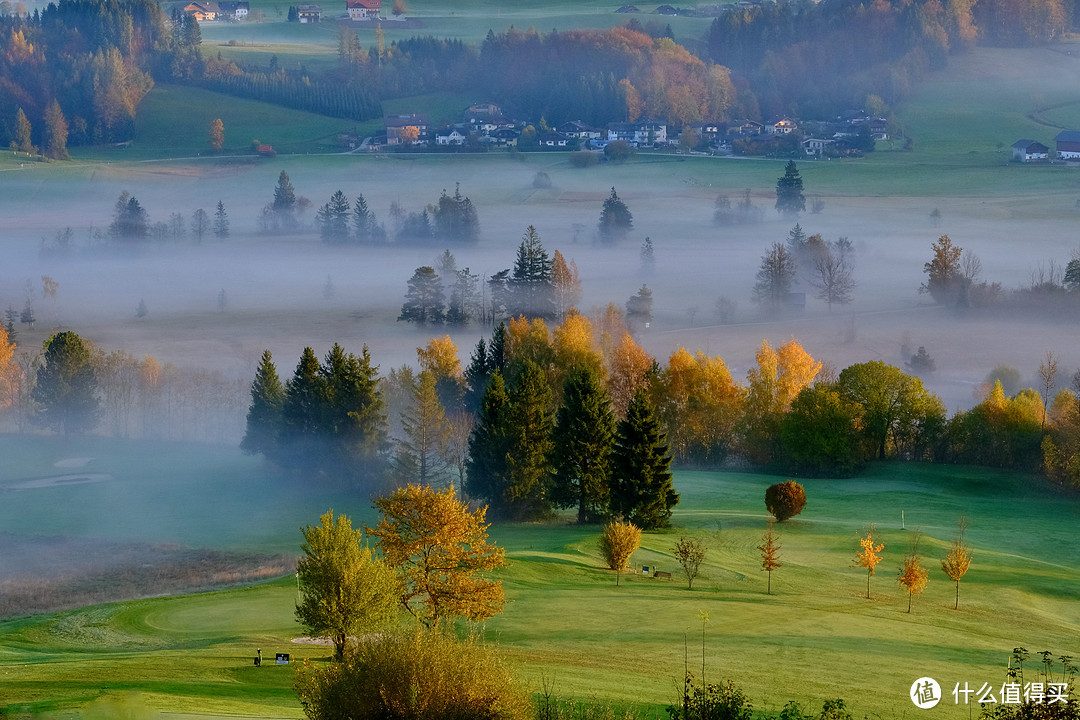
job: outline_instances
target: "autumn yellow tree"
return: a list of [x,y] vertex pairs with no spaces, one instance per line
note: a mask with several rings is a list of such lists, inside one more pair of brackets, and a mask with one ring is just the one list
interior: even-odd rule
[[550,383],[552,379],[553,351],[550,331],[543,319],[537,318],[531,321],[522,316],[510,319],[507,326],[505,355],[507,366],[520,366],[527,361],[533,362],[543,370]]
[[573,259],[568,263],[560,251],[556,250],[552,258],[551,267],[551,279],[554,290],[554,295],[557,317],[561,319],[581,300],[581,283],[577,266]]
[[898,573],[898,583],[908,591],[908,605],[907,612],[910,613],[913,595],[921,594],[928,582],[928,571],[921,566],[921,557],[918,553],[918,547],[922,534],[916,531],[912,534],[910,551],[905,557]]
[[455,412],[463,409],[464,394],[465,390],[462,369],[457,347],[448,334],[444,336],[430,339],[425,347],[416,349],[421,372],[429,371],[435,379],[438,398],[448,412]]
[[549,375],[549,381],[555,394],[556,405],[560,402],[562,387],[566,380],[575,370],[588,369],[594,372],[599,379],[603,382],[605,372],[600,350],[595,343],[592,326],[589,319],[572,309],[566,316],[562,324],[556,327],[552,333],[552,341],[551,346],[553,353],[552,371]]
[[701,351],[692,356],[685,348],[680,348],[672,354],[656,388],[658,395],[656,402],[661,417],[665,424],[675,457],[681,461],[703,464],[716,464],[724,459],[732,446],[743,399],[741,390],[735,383],[727,366],[720,357],[710,357]]
[[222,119],[218,118],[212,121],[209,126],[209,139],[211,147],[216,151],[221,151],[224,141],[224,127]]
[[629,521],[624,523],[616,520],[611,522],[606,525],[599,541],[600,550],[609,568],[616,571],[618,587],[621,574],[627,567],[632,555],[640,546],[641,530]]
[[964,542],[964,535],[967,525],[967,518],[961,517],[959,523],[959,536],[954,539],[951,547],[946,557],[941,563],[942,569],[955,584],[955,596],[954,609],[958,609],[959,583],[968,570],[973,559],[971,552]]
[[770,525],[763,536],[762,544],[756,547],[761,552],[762,562],[762,570],[768,572],[768,577],[767,594],[771,594],[771,573],[776,569],[783,565],[779,560],[779,551],[782,547],[776,543],[775,533]]
[[750,369],[747,374],[746,400],[743,427],[743,450],[757,464],[766,464],[775,457],[780,434],[779,429],[782,418],[799,392],[816,378],[822,367],[822,363],[813,359],[793,337],[778,349],[774,350],[767,340],[763,341],[756,355],[757,367]]
[[613,410],[618,418],[624,416],[637,390],[647,387],[649,374],[653,367],[655,360],[638,345],[629,332],[624,332],[618,344],[611,348],[605,359],[608,380],[607,387],[612,400]]
[[854,567],[863,567],[867,569],[867,599],[870,599],[870,577],[875,573],[875,567],[882,561],[882,556],[878,554],[884,549],[884,543],[875,543],[875,536],[876,530],[875,526],[871,525],[867,532],[865,537],[860,537],[859,542],[860,549],[856,553],[856,557]]
[[488,579],[482,575],[504,565],[505,550],[487,541],[489,524],[485,522],[486,506],[471,512],[466,503],[456,498],[454,487],[438,492],[429,487],[410,484],[386,496],[376,499],[373,505],[382,515],[375,529],[366,528],[367,533],[377,538],[377,544],[388,564],[396,570],[403,586],[401,601],[406,610],[426,626],[433,626],[441,620],[457,616],[480,622],[501,612],[504,600],[502,583]]
[[13,358],[16,347],[15,342],[10,342],[6,330],[0,325],[0,409],[12,407],[18,397],[19,386],[22,374],[18,365]]
[[400,132],[399,139],[402,144],[412,144],[417,142],[419,138],[419,130],[418,126],[409,125],[402,128]]

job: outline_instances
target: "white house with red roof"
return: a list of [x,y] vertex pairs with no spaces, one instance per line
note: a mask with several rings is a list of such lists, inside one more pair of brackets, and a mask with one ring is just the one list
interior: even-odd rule
[[381,0],[347,0],[347,7],[350,20],[359,21],[377,19],[381,10]]

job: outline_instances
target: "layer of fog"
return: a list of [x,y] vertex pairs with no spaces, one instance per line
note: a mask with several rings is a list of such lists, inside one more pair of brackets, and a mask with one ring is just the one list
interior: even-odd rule
[[[305,344],[322,353],[335,341],[356,352],[366,342],[383,370],[415,361],[415,348],[443,328],[416,328],[396,321],[410,275],[418,265],[434,264],[442,246],[327,247],[313,231],[292,236],[259,236],[254,219],[271,197],[280,170],[288,171],[297,192],[318,207],[338,188],[352,198],[362,192],[382,223],[388,224],[391,201],[415,212],[458,184],[478,208],[483,237],[476,246],[450,247],[460,265],[484,276],[510,266],[525,226],[535,224],[549,253],[558,249],[580,267],[586,308],[625,301],[644,282],[654,291],[655,318],[638,340],[662,360],[679,345],[723,356],[741,380],[762,338],[777,343],[792,337],[838,370],[854,362],[878,359],[902,365],[901,347],[925,346],[938,365],[924,380],[952,410],[973,404],[975,389],[992,367],[1005,362],[1031,379],[1047,349],[1059,355],[1064,369],[1080,365],[1080,341],[1058,322],[985,318],[971,321],[932,306],[929,297],[918,293],[931,243],[943,232],[981,257],[984,278],[1011,288],[1026,285],[1037,267],[1066,262],[1077,241],[1067,231],[1073,198],[1041,198],[1039,212],[1023,212],[1023,200],[823,196],[824,211],[799,218],[805,232],[854,241],[857,287],[853,304],[829,311],[808,286],[806,312],[783,320],[765,323],[749,298],[761,256],[771,243],[784,240],[793,222],[779,217],[772,208],[781,162],[698,159],[574,170],[561,154],[529,159],[376,157],[351,155],[227,163],[52,166],[0,173],[4,263],[0,267],[0,308],[22,309],[27,281],[35,290],[36,331],[20,326],[20,343],[36,345],[55,328],[75,329],[106,349],[121,349],[183,366],[217,369],[231,377],[250,378],[262,349],[269,348],[287,376]],[[211,214],[220,198],[228,211],[233,236],[223,244],[208,234],[197,247],[190,234],[182,244],[146,247],[135,256],[91,245],[92,229],[108,226],[117,196],[125,189],[135,195],[154,222],[201,207]],[[594,235],[601,204],[614,185],[635,216],[632,237],[614,247],[596,246]],[[713,202],[720,193],[736,199],[749,186],[766,219],[761,224],[723,228],[712,225]],[[39,243],[67,225],[73,228],[77,252],[69,259],[39,257]],[[739,303],[735,325],[718,326],[713,304],[721,294]],[[643,276],[638,248],[647,235],[656,247],[653,273]],[[465,359],[483,328],[452,331]],[[42,274],[60,282],[56,300],[40,297]],[[815,163],[800,163],[808,194],[814,195]],[[541,169],[551,177],[552,189],[534,189],[533,177]],[[150,313],[142,319],[134,315],[141,299]],[[934,207],[942,212],[940,227],[930,223]],[[331,301],[324,296],[328,277],[334,289]]]

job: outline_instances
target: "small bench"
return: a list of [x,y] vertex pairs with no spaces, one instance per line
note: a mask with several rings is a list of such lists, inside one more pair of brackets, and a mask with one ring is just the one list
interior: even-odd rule
[[670,572],[664,571],[655,571],[653,575],[654,579],[662,579],[671,580],[672,576]]

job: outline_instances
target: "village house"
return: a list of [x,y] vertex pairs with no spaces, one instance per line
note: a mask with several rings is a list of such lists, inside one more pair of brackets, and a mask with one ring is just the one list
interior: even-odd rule
[[807,156],[816,157],[820,157],[832,149],[835,144],[834,140],[829,139],[811,138],[806,138],[802,143],[805,152]]
[[249,13],[250,7],[250,3],[246,1],[229,1],[223,0],[217,3],[220,11],[220,19],[242,20],[246,18]]
[[1080,131],[1072,130],[1062,130],[1055,138],[1057,156],[1061,159],[1075,159],[1080,158]]
[[664,123],[652,121],[640,121],[628,123],[609,123],[607,137],[608,142],[619,141],[624,141],[636,146],[640,145],[667,144],[667,127]]
[[581,140],[589,140],[601,138],[605,133],[598,129],[589,126],[580,121],[568,121],[557,127],[557,132],[565,136]]
[[191,2],[184,7],[183,13],[193,15],[198,22],[212,21],[216,19],[219,12],[219,7],[217,3],[211,0]]
[[318,5],[306,4],[297,6],[297,21],[303,24],[321,22],[322,7]]
[[558,132],[550,131],[542,133],[538,136],[538,140],[540,147],[553,148],[567,148],[571,140],[567,136]]
[[1039,142],[1028,139],[1020,139],[1012,145],[1012,149],[1013,159],[1019,162],[1028,163],[1036,161],[1045,160],[1049,159],[1049,148]]
[[448,126],[435,131],[434,135],[435,139],[436,145],[447,146],[460,146],[465,144],[468,139],[468,130],[463,126]]
[[347,9],[350,21],[364,21],[378,19],[381,11],[381,0],[347,0]]
[[426,140],[428,136],[429,122],[425,117],[414,114],[403,114],[401,115],[387,116],[384,120],[386,131],[386,145],[395,145],[403,143],[402,137],[411,133],[411,127],[416,129],[416,139],[411,141],[415,145]]
[[764,132],[764,126],[762,123],[750,120],[746,120],[739,124],[727,127],[727,135],[734,137],[750,137],[759,135]]
[[786,135],[798,130],[798,124],[793,120],[786,117],[766,126],[766,133],[775,135]]

